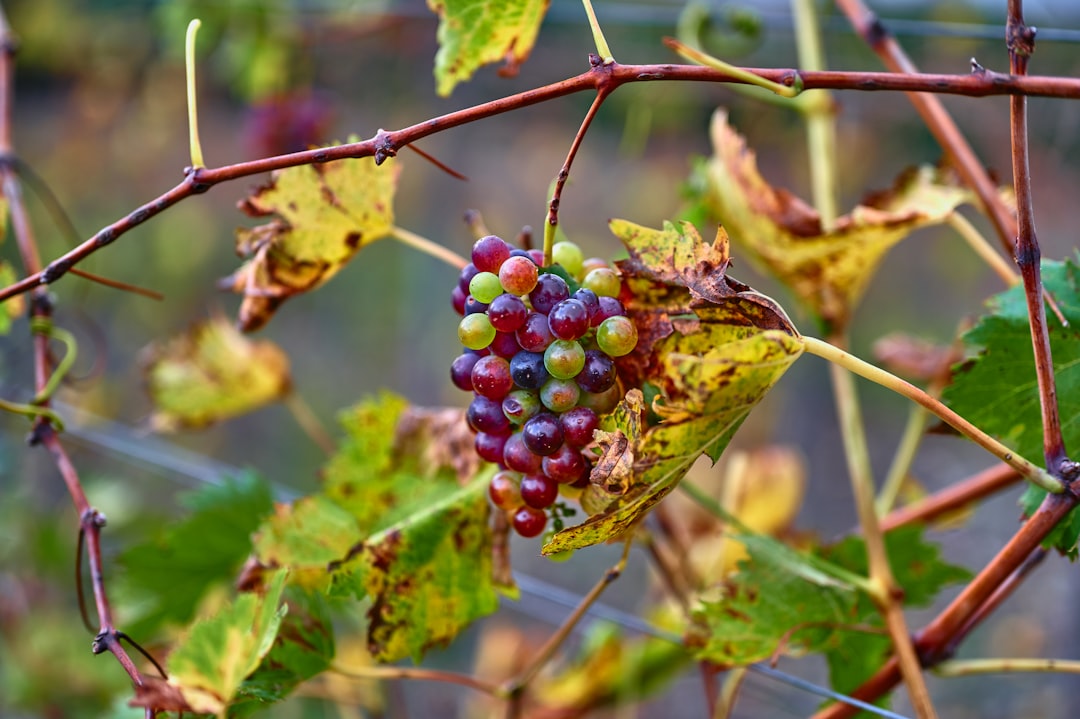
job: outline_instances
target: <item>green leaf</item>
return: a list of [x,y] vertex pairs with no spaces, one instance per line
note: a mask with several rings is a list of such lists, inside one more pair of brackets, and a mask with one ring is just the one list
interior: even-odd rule
[[516,74],[517,66],[528,59],[550,0],[428,0],[429,9],[441,16],[437,34],[439,48],[435,60],[436,89],[439,96],[448,96],[459,82],[468,80],[481,65],[505,61],[503,74]]
[[583,523],[556,533],[542,550],[546,554],[576,549],[612,539],[631,528],[674,488],[701,454],[717,460],[744,419],[802,352],[802,340],[777,303],[723,274],[728,264],[726,235],[721,231],[709,246],[689,223],[654,230],[616,219],[610,225],[627,247],[631,258],[618,263],[633,294],[626,307],[640,334],[636,350],[620,361],[620,372],[630,385],[653,385],[658,391],[650,406],[661,422],[649,427],[642,392],[632,389],[604,427],[603,452],[583,501],[593,516]]
[[148,392],[155,408],[150,424],[158,431],[170,431],[185,428],[198,428],[247,413],[280,399],[290,391],[291,383],[288,358],[278,346],[268,341],[253,342],[241,334],[223,317],[216,317],[193,326],[184,334],[153,345],[143,351],[142,359]]
[[254,673],[244,680],[238,691],[236,700],[229,708],[229,717],[243,717],[260,710],[268,704],[283,700],[302,682],[328,669],[335,653],[333,626],[327,601],[317,593],[309,593],[289,587],[285,593],[288,610],[281,624],[273,646]]
[[[834,639],[839,627],[853,623],[858,594],[854,587],[813,567],[808,559],[774,540],[762,536],[751,542],[750,535],[736,537],[745,544],[750,558],[723,586],[722,598],[717,601],[706,601],[695,616],[705,633],[689,640],[696,647],[695,656],[722,664],[743,665],[766,659],[776,654],[800,655],[826,649]],[[801,567],[804,571],[793,572],[792,567]]]
[[336,568],[334,579],[339,592],[352,592],[359,598],[369,597],[369,648],[376,660],[388,662],[410,656],[418,660],[427,649],[447,643],[473,621],[496,611],[498,603],[492,576],[491,538],[488,523],[489,506],[486,492],[490,478],[485,474],[471,484],[439,502],[369,538],[351,552],[352,557]]
[[[386,393],[375,401],[364,402],[342,415],[348,437],[326,467],[324,492],[281,507],[260,529],[255,540],[257,557],[264,566],[290,568],[292,582],[338,595],[347,594],[371,601],[368,632],[373,655],[387,662],[409,655],[419,657],[427,648],[448,642],[473,620],[496,610],[491,533],[488,527],[487,485],[492,469],[481,472],[461,410],[410,408],[402,399]],[[463,488],[460,481],[473,480]]]
[[[910,525],[885,533],[885,545],[895,579],[903,592],[905,607],[928,607],[945,587],[970,580],[971,574],[967,569],[946,563],[938,546],[925,540],[923,536],[924,528],[918,525]],[[867,680],[891,651],[891,641],[887,635],[861,632],[844,632],[837,636],[838,641],[826,653],[833,690],[843,693],[850,693]],[[861,538],[850,537],[819,552],[823,558],[854,573],[865,575],[868,571],[865,544]],[[855,623],[884,629],[884,624],[872,601],[865,595],[859,595]]]
[[251,551],[251,534],[273,507],[269,486],[252,472],[226,479],[220,486],[207,486],[181,500],[192,513],[189,517],[166,529],[157,537],[131,547],[120,555],[119,562],[124,569],[123,579],[127,591],[139,598],[140,617],[126,623],[125,630],[137,637],[149,635],[164,622],[185,623],[191,619],[201,598],[213,587],[231,584],[244,561]]
[[[989,311],[962,338],[965,345],[975,356],[954,370],[953,382],[943,391],[943,399],[954,410],[1028,459],[1037,462],[1043,455],[1041,411],[1025,297],[1023,287],[1017,286],[994,296],[989,302]],[[1069,324],[1064,328],[1052,313],[1047,313],[1048,331],[1053,359],[1063,438],[1067,447],[1080,446],[1080,404],[1074,400],[1080,395],[1080,337],[1075,328],[1080,324],[1080,268],[1073,259],[1063,262],[1047,261],[1042,264],[1043,285],[1053,297]],[[1074,510],[1046,540],[1046,544],[1074,556],[1080,529],[1080,515]],[[1046,491],[1029,486],[1022,501],[1024,512],[1030,515],[1040,505]]]
[[[6,335],[10,330],[13,320],[23,314],[25,307],[25,299],[20,295],[0,302],[0,335]],[[4,260],[0,260],[0,287],[4,287],[15,283],[18,279],[17,273],[12,265]]]
[[758,172],[755,154],[727,123],[726,112],[718,111],[714,116],[711,133],[715,154],[706,167],[706,186],[704,202],[752,263],[784,282],[825,321],[843,327],[888,250],[919,228],[944,222],[957,206],[970,200],[971,194],[937,168],[921,167],[902,174],[890,190],[870,196],[848,214],[838,218],[833,228],[824,230],[819,213],[788,191],[771,186]]
[[279,571],[269,577],[264,594],[245,593],[212,617],[197,622],[186,637],[169,655],[169,684],[179,689],[185,701],[196,712],[222,714],[236,695],[244,678],[253,672],[272,647],[287,607],[279,606],[287,572]]
[[282,302],[294,295],[315,289],[329,280],[365,246],[390,234],[394,224],[393,202],[399,173],[399,165],[391,159],[378,166],[371,157],[322,164],[297,166],[272,173],[269,183],[259,188],[241,203],[241,209],[253,217],[276,216],[271,221],[256,228],[237,230],[237,253],[250,259],[235,273],[221,284],[244,296],[239,315],[239,324],[244,331],[252,331],[264,325]]

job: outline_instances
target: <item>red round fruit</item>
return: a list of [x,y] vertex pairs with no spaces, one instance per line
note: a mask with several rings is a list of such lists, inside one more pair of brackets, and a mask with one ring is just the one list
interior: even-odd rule
[[547,518],[546,513],[542,510],[526,506],[519,509],[515,512],[512,518],[512,524],[516,532],[520,535],[527,538],[538,536],[543,532],[547,522]]

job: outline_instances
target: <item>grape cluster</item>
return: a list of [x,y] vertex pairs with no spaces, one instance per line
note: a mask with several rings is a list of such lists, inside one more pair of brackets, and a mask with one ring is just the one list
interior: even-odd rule
[[495,235],[478,239],[451,295],[454,308],[462,316],[457,333],[466,350],[451,363],[451,380],[458,388],[475,393],[466,414],[480,457],[501,467],[490,483],[489,494],[494,506],[506,512],[516,533],[529,538],[541,534],[547,523],[546,509],[556,504],[560,485],[586,486],[592,463],[585,448],[592,443],[599,415],[612,411],[620,399],[613,358],[629,354],[637,343],[637,333],[617,297],[621,283],[618,273],[600,259],[584,259],[580,248],[568,241],[554,244],[553,261],[572,279],[576,289],[550,268],[543,268],[543,255],[540,251],[515,249]]

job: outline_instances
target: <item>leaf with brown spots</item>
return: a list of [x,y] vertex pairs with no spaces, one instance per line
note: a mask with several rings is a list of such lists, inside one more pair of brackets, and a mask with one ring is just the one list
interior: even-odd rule
[[612,227],[626,245],[632,259],[618,263],[624,277],[623,301],[639,332],[639,344],[633,353],[619,360],[619,373],[625,383],[650,389],[651,411],[660,422],[648,426],[643,392],[631,389],[615,412],[603,421],[604,453],[584,500],[592,516],[582,524],[557,532],[542,550],[546,555],[612,540],[630,529],[674,488],[701,454],[717,460],[746,416],[802,353],[802,339],[778,304],[724,274],[729,262],[722,233],[712,245],[706,245],[694,227],[685,223],[678,231],[669,222],[661,231],[613,220]]
[[439,47],[435,60],[435,72],[438,95],[447,97],[458,83],[469,79],[480,66],[497,62],[506,62],[501,74],[512,76],[516,74],[518,66],[527,59],[535,42],[541,22],[547,10],[550,0],[428,0],[428,7],[438,14],[440,19],[437,35]]
[[486,489],[490,478],[486,473],[470,485],[366,540],[354,549],[349,560],[334,569],[335,590],[370,600],[368,635],[370,652],[378,661],[391,662],[409,656],[418,660],[429,648],[445,645],[472,622],[495,611],[499,603],[493,579],[491,535],[488,526],[489,507]]
[[255,331],[265,324],[283,301],[294,295],[315,289],[330,279],[365,246],[391,233],[394,223],[393,203],[399,169],[395,161],[388,160],[378,167],[372,158],[358,158],[317,165],[306,165],[274,171],[268,184],[259,188],[239,204],[241,210],[253,217],[274,216],[267,224],[237,231],[237,253],[248,260],[235,274],[221,281],[222,286],[244,296],[239,315],[239,325],[245,331]]
[[705,205],[721,222],[733,241],[750,261],[781,279],[825,321],[837,327],[844,327],[873,274],[889,249],[917,229],[945,222],[957,206],[971,200],[971,192],[958,186],[945,171],[926,166],[904,172],[890,190],[870,196],[826,231],[817,212],[791,193],[768,184],[758,172],[755,154],[727,123],[726,113],[718,110],[711,125],[714,155],[707,164]]
[[183,428],[198,428],[247,413],[280,399],[290,392],[291,382],[288,357],[278,346],[268,341],[254,342],[237,332],[223,317],[217,316],[191,327],[185,334],[150,346],[141,355],[148,393],[155,407],[151,420],[152,427],[159,431],[172,431]]

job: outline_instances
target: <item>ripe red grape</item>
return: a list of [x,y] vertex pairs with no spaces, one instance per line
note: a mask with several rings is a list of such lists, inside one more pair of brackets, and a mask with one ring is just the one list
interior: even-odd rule
[[471,375],[473,367],[481,357],[481,355],[471,350],[466,350],[463,354],[458,356],[452,363],[450,372],[452,383],[461,390],[472,392],[473,390]]
[[543,352],[555,338],[550,332],[546,315],[531,311],[527,316],[525,322],[516,332],[517,339],[522,348],[531,352]]
[[466,419],[469,425],[474,431],[495,434],[507,434],[510,430],[510,423],[502,411],[501,402],[484,397],[480,395],[476,395],[466,412]]
[[498,236],[490,235],[476,241],[473,246],[471,256],[472,262],[478,270],[487,272],[498,273],[499,269],[505,260],[510,257],[511,247]]
[[481,432],[476,434],[474,443],[477,454],[486,461],[501,464],[503,460],[504,445],[509,435],[504,434],[500,435]]
[[537,265],[528,257],[522,257],[512,256],[506,260],[500,268],[498,276],[502,287],[507,293],[519,296],[529,294],[536,286],[539,275]]
[[525,504],[536,509],[544,509],[552,505],[558,496],[558,483],[552,479],[542,474],[527,474],[521,478],[520,489],[521,497]]
[[534,310],[539,313],[546,315],[557,303],[569,298],[569,288],[565,281],[557,275],[550,273],[546,273],[539,276],[536,287],[528,294]]
[[528,473],[535,473],[541,471],[541,457],[530,450],[525,443],[522,433],[516,432],[510,434],[504,446],[503,463],[509,469],[517,472]]
[[560,415],[559,419],[565,443],[574,447],[583,447],[593,441],[593,433],[599,426],[599,419],[596,413],[588,407],[578,406],[567,411]]
[[587,465],[579,450],[565,443],[557,452],[542,459],[542,468],[545,476],[561,484],[570,484],[577,481],[585,470]]
[[616,370],[613,360],[601,351],[591,349],[584,352],[584,360],[582,368],[575,378],[582,390],[593,393],[603,392],[611,388],[616,380]]
[[512,525],[515,531],[520,535],[527,538],[538,536],[543,532],[547,522],[547,518],[546,513],[542,510],[526,506],[517,510],[512,517]]
[[492,340],[488,348],[492,354],[508,359],[517,354],[522,349],[517,341],[515,333],[496,331],[495,336]]
[[555,305],[548,314],[548,323],[550,331],[556,338],[564,340],[575,340],[581,337],[588,331],[590,324],[590,313],[585,303],[579,300],[570,298],[562,301]]
[[512,294],[501,294],[491,301],[488,308],[488,316],[491,323],[498,331],[507,332],[514,332],[524,324],[528,313],[528,309],[523,301],[518,297]]
[[535,454],[543,456],[553,454],[563,443],[562,430],[555,415],[547,412],[541,412],[526,421],[521,432],[526,447]]
[[511,377],[509,362],[502,357],[493,354],[479,359],[475,364],[471,373],[472,386],[476,393],[493,400],[502,400],[513,388],[514,383]]

